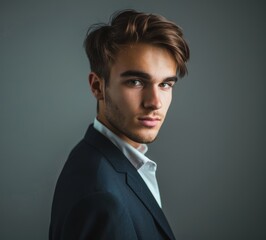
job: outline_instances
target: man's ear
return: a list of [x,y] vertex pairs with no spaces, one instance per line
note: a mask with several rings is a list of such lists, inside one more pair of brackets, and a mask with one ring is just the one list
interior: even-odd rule
[[101,100],[104,99],[104,80],[98,76],[95,72],[91,72],[88,78],[90,87],[93,94],[96,98],[97,100]]

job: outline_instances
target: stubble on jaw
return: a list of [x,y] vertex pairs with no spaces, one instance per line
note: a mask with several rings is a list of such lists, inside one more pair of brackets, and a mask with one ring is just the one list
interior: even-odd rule
[[107,89],[104,90],[106,90],[105,95],[105,105],[106,105],[104,114],[106,119],[111,126],[112,128],[111,130],[118,136],[123,138],[123,136],[127,137],[130,140],[140,144],[147,144],[151,143],[155,141],[158,133],[153,137],[154,136],[142,136],[139,134],[130,131],[129,126],[125,126],[126,118],[124,114],[120,108],[113,102],[109,94]]

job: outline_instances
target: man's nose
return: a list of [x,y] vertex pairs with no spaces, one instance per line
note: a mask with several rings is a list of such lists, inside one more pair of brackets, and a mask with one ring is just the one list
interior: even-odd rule
[[163,106],[162,105],[160,93],[160,89],[156,86],[150,86],[144,93],[143,100],[143,104],[144,108],[150,109],[154,110],[159,109]]

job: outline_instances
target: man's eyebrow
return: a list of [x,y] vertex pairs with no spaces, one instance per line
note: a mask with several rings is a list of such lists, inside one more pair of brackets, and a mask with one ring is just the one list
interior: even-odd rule
[[[147,80],[151,79],[151,76],[150,75],[146,73],[141,71],[129,70],[127,71],[126,71],[120,74],[121,77],[138,77],[143,79],[147,79]],[[167,78],[163,80],[163,82],[172,81],[177,82],[178,79],[177,76],[170,76],[172,77],[167,77]]]
[[126,71],[120,74],[121,77],[137,77],[145,79],[151,79],[151,76],[148,74],[144,72],[140,71],[129,70],[127,71]]
[[173,81],[173,82],[177,82],[178,80],[177,76],[172,76],[174,77],[168,77],[162,81],[166,82]]

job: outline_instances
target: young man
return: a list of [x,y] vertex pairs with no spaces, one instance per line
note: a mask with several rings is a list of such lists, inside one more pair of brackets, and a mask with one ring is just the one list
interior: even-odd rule
[[91,90],[97,100],[97,117],[89,128],[84,138],[72,151],[57,182],[53,203],[49,239],[54,240],[124,239],[143,239],[147,240],[166,239],[175,239],[161,208],[161,200],[155,174],[157,164],[144,155],[147,150],[146,144],[154,141],[164,120],[172,98],[172,89],[177,80],[177,75],[181,77],[187,72],[186,63],[189,57],[189,49],[178,26],[159,15],[142,13],[131,10],[125,10],[114,15],[109,25],[94,25],[89,29],[85,42],[85,47],[91,66],[91,71],[89,79]]

